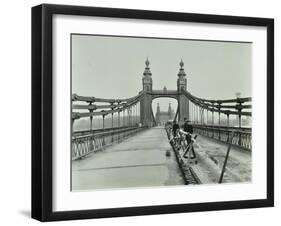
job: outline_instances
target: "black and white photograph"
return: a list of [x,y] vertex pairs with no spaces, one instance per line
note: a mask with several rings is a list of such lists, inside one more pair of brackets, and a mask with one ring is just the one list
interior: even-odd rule
[[[147,9],[119,8],[43,4],[32,7],[32,157],[31,210],[32,218],[42,221],[48,221],[119,217],[267,207],[274,207],[274,19],[233,14],[208,14],[192,12]],[[224,218],[214,215],[213,221],[217,223],[233,222],[227,214]],[[168,224],[178,222],[171,219]]]
[[70,94],[71,102],[71,168],[71,191],[87,191],[103,189],[118,189],[173,186],[197,186],[212,185],[221,186],[225,184],[252,183],[252,154],[257,150],[252,150],[252,43],[248,42],[165,38],[103,35],[99,34],[84,34],[72,33],[70,39],[71,52],[70,56],[71,86]]

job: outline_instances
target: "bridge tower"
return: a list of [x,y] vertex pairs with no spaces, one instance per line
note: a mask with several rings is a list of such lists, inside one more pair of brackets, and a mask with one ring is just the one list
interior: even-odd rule
[[152,88],[152,74],[149,67],[150,63],[148,59],[146,59],[145,64],[146,66],[144,71],[142,80],[143,86],[143,93],[142,98],[140,104],[140,117],[141,123],[143,126],[152,127],[154,122],[153,118],[152,105],[152,94],[151,96]]
[[161,122],[160,116],[161,118],[160,113],[161,115],[160,106],[158,102],[157,105],[157,111],[155,117],[156,123],[158,126]]
[[169,103],[168,112],[168,116],[170,120],[172,117],[172,112],[171,103]]
[[180,69],[178,75],[177,83],[178,99],[178,119],[180,124],[181,124],[185,121],[184,120],[185,117],[189,119],[189,103],[188,99],[185,95],[184,93],[187,89],[187,83],[186,74],[183,67],[184,67],[184,63],[182,59],[181,60],[180,65]]

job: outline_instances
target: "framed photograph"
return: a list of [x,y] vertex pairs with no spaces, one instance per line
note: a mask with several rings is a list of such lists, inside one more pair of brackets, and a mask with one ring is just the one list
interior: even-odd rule
[[46,221],[127,216],[262,207],[274,206],[274,19],[260,18],[122,9],[42,4],[32,8],[32,217],[41,221]]

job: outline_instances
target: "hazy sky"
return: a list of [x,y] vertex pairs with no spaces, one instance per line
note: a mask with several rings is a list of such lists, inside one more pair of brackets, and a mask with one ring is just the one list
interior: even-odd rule
[[[179,64],[181,57],[185,63],[184,68],[187,75],[187,83],[188,91],[198,97],[213,99],[222,99],[235,97],[235,92],[241,92],[241,97],[251,96],[251,82],[252,64],[251,60],[252,48],[250,43],[240,43],[205,41],[179,40],[121,37],[97,36],[89,35],[72,35],[72,92],[79,95],[100,97],[107,98],[125,98],[137,95],[142,89],[142,76],[145,66],[144,62],[147,56],[149,59],[153,82],[153,89],[161,89],[165,86],[169,89],[176,90],[177,74],[179,70]],[[169,99],[157,99],[153,104],[154,110],[157,102],[160,102],[161,110],[166,110],[170,101],[174,109],[176,108],[176,101]]]

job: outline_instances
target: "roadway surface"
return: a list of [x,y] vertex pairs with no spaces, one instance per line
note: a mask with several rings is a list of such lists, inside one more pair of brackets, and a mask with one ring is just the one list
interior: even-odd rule
[[[196,141],[195,148],[197,154],[198,164],[193,166],[192,167],[196,174],[200,179],[203,184],[209,184],[218,183],[221,172],[225,158],[226,153],[228,146],[228,144],[216,141],[216,140],[202,136],[198,136]],[[223,183],[245,183],[251,182],[252,174],[252,158],[251,151],[242,149],[235,146],[232,146],[230,150],[229,158],[227,162],[226,169],[223,180]]]
[[[174,154],[167,138],[166,132],[163,127],[155,127],[149,130],[146,130],[120,143],[111,146],[102,151],[94,153],[81,160],[72,161],[72,190],[105,189],[113,188],[144,187],[174,185],[180,185],[185,184]],[[166,157],[166,151],[170,149],[171,157]]]
[[[174,154],[167,138],[166,132],[163,127],[153,127],[153,128],[143,131],[120,143],[111,146],[102,151],[94,153],[81,160],[72,161],[72,190],[106,189],[115,188],[140,187],[162,186],[171,185],[180,185],[184,184],[183,178]],[[199,135],[196,140],[195,149],[197,156],[198,164],[191,166],[203,184],[213,184],[218,182],[228,145]],[[251,151],[247,151],[236,147],[232,147],[230,153],[223,183],[251,182],[251,166],[252,162]],[[166,151],[170,149],[171,157],[166,157]]]

